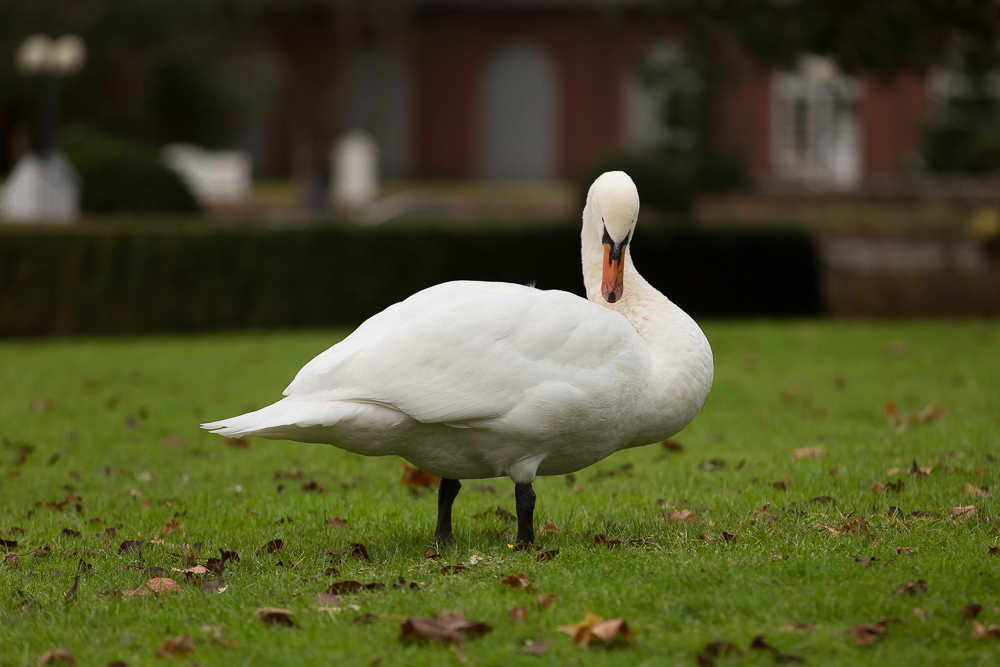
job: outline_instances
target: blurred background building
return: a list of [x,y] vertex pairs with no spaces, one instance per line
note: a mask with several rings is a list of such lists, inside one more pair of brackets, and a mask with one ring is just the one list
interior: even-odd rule
[[[363,129],[376,140],[381,174],[388,179],[544,180],[578,178],[600,157],[619,150],[668,154],[694,165],[719,187],[746,182],[773,188],[788,184],[847,191],[871,184],[891,185],[915,171],[990,171],[1000,167],[995,110],[997,100],[995,1],[971,2],[944,9],[942,3],[901,3],[872,9],[863,3],[691,3],[672,0],[221,0],[130,3],[119,0],[41,0],[0,7],[0,143],[0,173],[5,173],[39,140],[31,83],[14,75],[11,56],[18,40],[35,31],[80,33],[93,54],[87,69],[66,86],[66,150],[97,135],[157,145],[180,142],[248,152],[256,178],[290,178],[321,188],[328,178],[331,145],[346,132]],[[981,112],[956,111],[963,99]],[[962,131],[978,138],[955,140]]]

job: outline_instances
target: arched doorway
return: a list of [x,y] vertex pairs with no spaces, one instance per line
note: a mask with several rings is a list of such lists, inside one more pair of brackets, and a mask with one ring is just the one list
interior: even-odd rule
[[355,53],[348,64],[345,74],[345,106],[343,112],[343,131],[363,130],[375,138],[378,145],[381,176],[391,178],[403,178],[411,175],[411,157],[413,98],[413,84],[409,68],[402,54],[383,48],[366,48]]
[[556,68],[551,59],[540,49],[526,42],[514,42],[501,47],[492,57],[485,68],[481,84],[480,163],[479,173],[483,178],[495,180],[541,180],[555,178],[559,171],[559,145],[560,133],[559,86]]

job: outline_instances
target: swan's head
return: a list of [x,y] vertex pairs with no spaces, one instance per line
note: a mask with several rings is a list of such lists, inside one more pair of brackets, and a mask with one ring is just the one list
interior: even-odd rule
[[624,254],[632,236],[639,211],[639,199],[637,190],[631,178],[623,171],[605,172],[593,182],[588,194],[587,203],[591,225],[590,233],[598,233],[604,248],[603,272],[601,284],[601,294],[608,303],[615,303],[622,298],[624,287]]

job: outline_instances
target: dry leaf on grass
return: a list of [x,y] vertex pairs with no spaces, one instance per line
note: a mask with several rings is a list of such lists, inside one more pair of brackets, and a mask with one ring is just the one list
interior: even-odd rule
[[128,553],[137,552],[140,556],[143,543],[141,540],[129,540],[121,543],[118,552],[120,556]]
[[298,627],[292,618],[294,612],[286,609],[269,607],[265,607],[255,611],[252,616],[261,620],[265,625],[269,626]]
[[65,648],[57,648],[43,653],[38,659],[36,663],[37,667],[41,667],[51,663],[58,663],[71,665],[75,665],[75,661],[70,650]]
[[537,604],[539,609],[543,609],[550,605],[553,601],[554,602],[557,596],[553,593],[545,593],[547,594],[538,595],[536,599]]
[[665,451],[671,453],[680,453],[685,450],[685,446],[681,443],[670,439],[666,439],[661,442],[661,448]]
[[440,485],[441,478],[410,465],[404,461],[402,462],[403,468],[403,474],[399,484],[402,486],[419,487],[435,487]]
[[958,506],[954,507],[949,510],[949,518],[954,520],[965,521],[972,517],[976,509],[976,505],[971,505],[967,506]]
[[907,593],[911,595],[916,595],[922,593],[926,593],[928,589],[924,580],[920,579],[915,582],[911,581],[901,585],[891,590],[893,594]]
[[822,457],[825,453],[824,447],[809,447],[794,449],[790,454],[790,458],[813,458]]
[[990,546],[989,545],[988,550],[989,555],[1000,555],[1000,547],[996,546]]
[[571,636],[574,643],[583,648],[588,648],[592,640],[596,638],[604,642],[606,647],[611,647],[617,638],[623,643],[629,643],[634,633],[628,626],[625,620],[618,618],[605,620],[587,610],[583,621],[573,625],[558,626],[557,630]]
[[260,555],[264,553],[271,554],[275,554],[283,548],[283,539],[273,539],[257,550],[257,554]]
[[857,645],[869,645],[875,643],[878,637],[886,633],[886,626],[891,623],[904,623],[898,618],[887,618],[880,620],[873,624],[864,624],[853,626],[850,630],[851,635]]
[[913,422],[921,423],[940,420],[946,416],[948,410],[932,405],[934,404],[928,404],[923,410],[913,417]]
[[155,539],[159,540],[168,535],[176,532],[180,532],[183,528],[177,518],[173,517],[165,524],[161,530],[156,533]]
[[594,545],[603,545],[610,549],[619,547],[621,543],[621,539],[609,539],[604,533],[594,534]]
[[526,607],[523,605],[520,605],[507,609],[508,616],[512,623],[524,623],[526,616]]
[[535,558],[536,562],[543,562],[551,560],[555,558],[559,554],[559,549],[554,549],[552,550],[548,550],[542,551],[536,554]]
[[901,555],[912,555],[919,552],[920,547],[894,547],[890,550]]
[[979,640],[985,638],[1000,639],[1000,626],[993,624],[985,626],[977,621],[973,621],[972,626],[973,630],[972,637],[975,640]]
[[348,521],[339,517],[334,517],[327,521],[328,525],[334,528],[343,528],[348,525]]
[[123,589],[121,592],[122,599],[130,599],[152,595],[152,591],[144,585],[134,589]]
[[675,509],[667,514],[667,523],[672,524],[695,523],[700,521],[700,519],[694,511],[686,509],[682,510],[677,510]]
[[515,575],[510,575],[502,579],[500,583],[503,585],[509,586],[512,588],[518,588],[530,591],[534,589],[531,587],[530,580],[522,573],[520,572]]
[[982,609],[982,605],[978,603],[973,603],[966,606],[963,610],[963,620],[972,620],[976,618]]
[[550,520],[547,520],[540,526],[538,531],[540,535],[553,534],[557,534],[560,532],[560,528]]
[[436,618],[423,618],[411,617],[402,621],[400,639],[413,639],[423,641],[434,641],[451,644],[464,644],[464,638],[475,638],[486,634],[492,631],[492,627],[486,624],[465,619],[464,615],[460,609],[453,612],[445,610]]
[[974,497],[985,497],[991,494],[988,487],[984,488],[979,487],[970,483],[966,483],[960,491],[964,494],[970,495]]
[[149,579],[145,582],[145,586],[149,588],[149,590],[158,595],[176,592],[183,592],[183,588],[178,585],[173,579],[166,577],[159,577]]
[[156,652],[157,657],[183,657],[195,650],[194,645],[189,635],[185,634],[173,638],[167,637],[161,645],[157,647]]

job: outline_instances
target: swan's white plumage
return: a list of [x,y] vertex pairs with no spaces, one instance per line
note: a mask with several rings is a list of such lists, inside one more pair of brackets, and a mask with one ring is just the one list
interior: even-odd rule
[[697,324],[636,274],[626,250],[624,299],[614,305],[603,302],[589,255],[600,255],[600,232],[592,229],[600,216],[618,240],[630,234],[639,205],[630,178],[614,171],[595,182],[584,215],[583,246],[585,282],[590,301],[567,293],[502,283],[459,281],[428,288],[370,318],[343,341],[319,355],[300,370],[279,402],[255,412],[202,426],[225,436],[248,435],[334,444],[353,452],[372,455],[397,454],[433,474],[458,479],[511,475],[515,482],[528,483],[537,474],[564,474],[587,466],[622,448],[644,444],[676,433],[698,414],[713,380],[711,350]]

